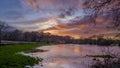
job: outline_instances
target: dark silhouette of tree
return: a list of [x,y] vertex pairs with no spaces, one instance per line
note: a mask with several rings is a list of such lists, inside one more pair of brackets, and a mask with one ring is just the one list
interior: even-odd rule
[[104,15],[108,17],[108,18],[111,17],[113,21],[113,27],[115,27],[119,29],[120,29],[120,0],[85,0],[83,4],[84,5],[86,14],[93,19],[93,22],[96,23],[96,19],[99,15],[100,16]]
[[2,35],[2,31],[6,29],[4,28],[7,28],[7,24],[4,22],[0,21],[0,45],[1,43]]
[[62,36],[52,35],[48,33],[38,32],[24,32],[19,30],[15,30],[13,31],[9,31],[5,32],[5,31],[1,34],[3,34],[2,40],[13,41],[22,41],[31,42],[35,42],[50,43],[57,43],[72,44],[70,43],[75,44],[89,44],[93,45],[91,44],[100,45],[105,45],[103,46],[115,44],[120,45],[120,40],[105,39],[104,40],[103,35],[98,35],[94,36],[98,38],[97,39],[95,38],[96,39],[92,38],[94,39],[90,38],[80,39],[75,39],[69,36]]

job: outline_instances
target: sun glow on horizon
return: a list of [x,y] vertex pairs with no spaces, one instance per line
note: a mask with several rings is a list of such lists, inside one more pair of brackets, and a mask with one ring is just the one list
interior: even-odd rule
[[48,20],[48,21],[40,23],[36,23],[36,25],[37,25],[39,30],[42,30],[50,28],[54,26],[58,25],[57,21],[53,20]]

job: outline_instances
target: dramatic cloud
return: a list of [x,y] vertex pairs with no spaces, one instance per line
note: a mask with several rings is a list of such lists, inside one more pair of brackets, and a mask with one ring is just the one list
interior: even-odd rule
[[56,35],[68,36],[66,35],[71,36],[77,38],[83,38],[87,37],[85,38],[95,35],[100,35],[101,34],[105,36],[114,35],[120,32],[118,32],[118,31],[112,28],[111,29],[112,23],[110,19],[106,19],[106,17],[104,16],[102,17],[98,17],[96,20],[96,24],[92,23],[91,19],[84,17],[86,18],[79,19],[78,16],[76,20],[76,18],[70,21],[72,23],[66,23],[68,24],[63,23],[65,24],[60,24],[51,28],[44,30],[45,33],[49,32],[50,33]]
[[[96,24],[94,23],[92,23],[92,18],[89,17],[85,15],[83,8],[85,7],[82,4],[84,0],[10,0],[12,1],[6,0],[1,0],[5,2],[2,4],[1,2],[0,7],[0,15],[1,15],[0,19],[5,20],[10,25],[19,29],[29,31],[42,31],[46,33],[48,32],[55,35],[65,36],[68,35],[76,38],[83,37],[87,37],[95,34],[99,34],[104,33],[104,34],[111,33],[115,31],[117,31],[110,28],[112,22],[109,16],[98,17],[96,20]],[[6,7],[1,7],[1,6],[5,6]]]

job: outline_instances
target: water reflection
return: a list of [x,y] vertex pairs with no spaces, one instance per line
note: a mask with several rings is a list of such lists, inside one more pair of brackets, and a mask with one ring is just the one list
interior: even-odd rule
[[49,46],[45,46],[37,48],[37,49],[48,50],[47,52],[41,52],[29,53],[25,53],[25,55],[28,55],[34,57],[40,57],[44,59],[43,62],[43,67],[42,67],[39,65],[35,65],[34,68],[88,68],[88,64],[89,64],[91,63],[93,58],[92,57],[88,57],[85,55],[95,55],[102,54],[101,49],[102,47],[87,45],[67,44],[59,44],[61,45]]

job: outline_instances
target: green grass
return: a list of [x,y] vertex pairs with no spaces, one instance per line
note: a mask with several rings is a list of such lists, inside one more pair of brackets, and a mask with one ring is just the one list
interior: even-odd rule
[[0,46],[0,68],[23,68],[26,66],[24,65],[29,65],[33,66],[33,65],[38,63],[39,61],[39,60],[28,56],[24,56],[16,53],[23,51],[34,50],[36,47],[41,46],[48,45],[46,44],[42,44],[44,43],[40,44],[35,43],[37,44],[20,44],[12,45],[4,46]]

